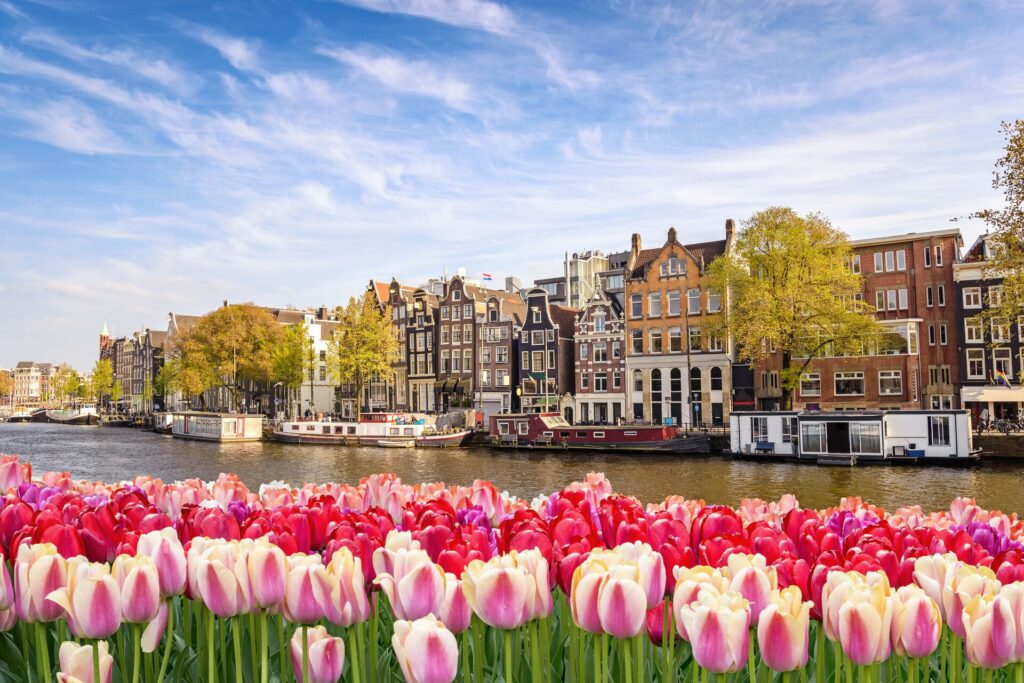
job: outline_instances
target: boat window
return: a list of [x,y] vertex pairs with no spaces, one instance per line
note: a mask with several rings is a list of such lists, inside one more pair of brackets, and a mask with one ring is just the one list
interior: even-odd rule
[[801,450],[806,453],[825,453],[827,444],[825,424],[820,422],[808,422],[801,424]]
[[553,432],[551,431],[545,431],[542,433],[544,437],[553,437]]
[[316,427],[315,425],[311,424],[306,426],[306,431],[315,431]]
[[950,445],[950,417],[946,416],[928,416],[929,436],[929,445],[946,446]]
[[627,430],[629,431],[624,431],[624,435],[627,436],[636,436],[638,432],[631,430]]
[[584,432],[580,431],[576,432],[576,437],[580,438],[584,438],[588,435],[587,434],[584,430]]
[[881,439],[881,428],[879,423],[875,422],[868,423],[851,423],[850,428],[851,451],[854,453],[875,454],[882,454]]
[[518,433],[524,435],[528,434],[529,429],[528,422],[522,421],[517,423],[517,427]]
[[752,427],[753,441],[756,443],[768,441],[768,428],[767,417],[752,417]]
[[356,427],[354,426],[350,426],[346,429],[348,429],[348,434],[352,435],[356,434]]
[[566,431],[563,431],[558,434],[562,438],[566,438],[570,437],[570,432]]
[[339,427],[335,427],[335,434],[343,434],[345,428],[341,426],[337,426]]
[[331,427],[329,426],[324,426],[322,429],[322,433],[325,434],[330,434],[331,432]]
[[498,426],[499,434],[506,435],[509,433],[509,423],[505,421],[499,421]]
[[604,438],[605,434],[605,432],[601,431],[595,431],[593,434],[594,438]]
[[300,428],[301,427],[297,424],[295,424],[291,426],[292,431],[298,431]]
[[406,435],[413,435],[414,431],[412,427],[408,427],[403,429],[403,433]]
[[400,431],[398,427],[391,427],[393,428],[389,428],[388,433],[392,435],[399,435]]

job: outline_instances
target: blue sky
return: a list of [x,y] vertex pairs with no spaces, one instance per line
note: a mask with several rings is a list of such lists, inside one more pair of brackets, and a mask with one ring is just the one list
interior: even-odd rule
[[502,4],[491,0],[352,0],[312,2],[96,2],[92,0],[0,1],[0,367],[25,359],[92,365],[97,331],[105,319],[119,333],[165,326],[167,312],[203,313],[226,299],[273,305],[336,305],[375,277],[414,282],[457,268],[530,279],[558,273],[563,251],[627,248],[633,231],[656,245],[673,225],[687,242],[719,238],[726,217],[741,219],[773,203],[823,213],[854,237],[947,227],[950,218],[998,202],[989,177],[1001,145],[999,122],[1024,115],[1024,9],[1019,2],[771,0],[760,2],[539,2]]

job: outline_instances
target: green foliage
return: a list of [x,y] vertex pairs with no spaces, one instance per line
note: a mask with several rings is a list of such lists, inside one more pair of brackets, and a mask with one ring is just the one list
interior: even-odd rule
[[273,371],[273,379],[282,383],[291,390],[299,388],[303,382],[311,376],[312,371],[313,345],[306,325],[303,323],[298,325],[292,325],[285,328],[277,345],[274,350],[272,359]]
[[92,387],[91,391],[92,395],[99,399],[109,395],[113,384],[113,371],[111,363],[109,359],[100,359],[95,363],[92,373],[91,383]]
[[398,352],[398,343],[392,327],[390,306],[381,309],[365,294],[358,299],[351,297],[347,305],[337,309],[338,324],[329,346],[328,363],[332,380],[339,384],[351,384],[355,386],[357,397],[362,400],[363,388],[368,380],[375,376],[390,376],[391,364]]
[[110,392],[110,399],[113,404],[117,404],[123,398],[124,394],[124,388],[119,380],[114,382]]
[[729,253],[713,262],[708,270],[709,288],[728,293],[725,312],[709,321],[709,331],[722,337],[730,335],[734,338],[738,360],[757,363],[764,360],[772,347],[778,349],[782,359],[783,407],[790,407],[792,390],[799,383],[799,377],[814,358],[825,355],[857,355],[889,346],[891,341],[874,317],[874,308],[860,299],[861,277],[849,268],[852,252],[846,236],[818,214],[800,216],[788,208],[772,207],[755,214],[745,222]]
[[5,371],[0,373],[0,396],[8,397],[12,395],[14,390],[14,380],[12,376]]

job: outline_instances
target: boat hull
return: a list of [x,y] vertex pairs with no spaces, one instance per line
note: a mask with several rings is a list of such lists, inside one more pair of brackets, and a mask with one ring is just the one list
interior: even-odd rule
[[27,423],[32,421],[31,416],[29,415],[16,415],[8,417],[7,422],[10,423]]
[[473,435],[469,430],[461,432],[415,437],[391,437],[385,438],[378,435],[356,435],[301,433],[274,431],[271,436],[271,440],[282,443],[313,445],[359,446],[380,446],[379,442],[383,440],[406,443],[411,441],[416,447],[431,448],[450,448],[465,447]]
[[63,416],[55,412],[49,412],[47,417],[50,423],[78,426],[95,426],[99,424],[99,416],[94,413],[88,413],[69,416]]
[[437,434],[420,436],[415,439],[415,446],[423,448],[459,448],[466,447],[473,438],[473,432],[469,430],[459,432],[455,432],[450,434]]
[[495,439],[491,444],[497,448],[534,450],[611,452],[634,453],[711,455],[711,438],[705,435],[687,436],[664,441],[616,443],[612,442],[590,443],[551,443],[544,441],[527,441],[505,442]]

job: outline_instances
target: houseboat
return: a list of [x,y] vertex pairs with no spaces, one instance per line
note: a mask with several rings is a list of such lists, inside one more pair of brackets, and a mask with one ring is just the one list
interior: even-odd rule
[[968,464],[978,461],[979,451],[974,448],[969,412],[962,410],[911,410],[879,411],[806,412],[786,411],[754,411],[734,412],[730,417],[730,450],[734,457],[746,459],[783,460],[831,465],[876,464]]
[[32,421],[32,415],[27,411],[22,410],[14,412],[6,420],[11,423],[27,423]]
[[241,442],[258,441],[262,439],[264,415],[258,414],[218,413],[210,412],[180,412],[173,414],[171,433],[175,438],[223,442]]
[[373,412],[361,414],[358,421],[311,420],[286,421],[274,431],[271,438],[276,441],[287,443],[368,446],[380,445],[381,440],[396,444],[410,441],[415,447],[452,448],[466,446],[472,437],[472,430],[455,428],[439,430],[424,419],[401,413]]
[[47,410],[47,419],[52,423],[82,426],[94,426],[99,424],[99,416],[96,410],[95,406],[89,405],[76,408],[53,410]]
[[711,451],[710,437],[706,433],[686,434],[671,425],[572,425],[559,413],[523,413],[519,414],[497,414],[490,417],[489,432],[493,446],[509,448],[614,450],[638,452],[661,452],[707,454]]

